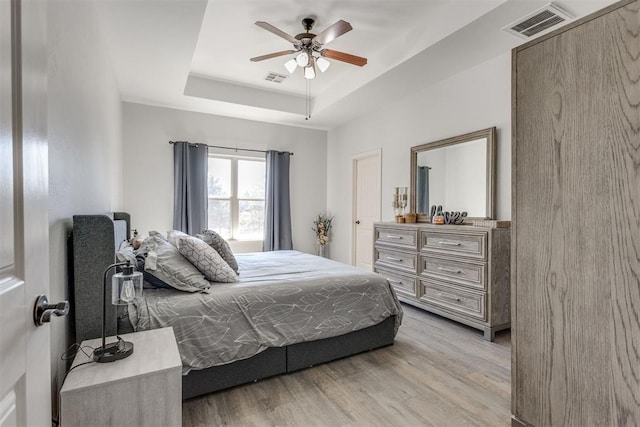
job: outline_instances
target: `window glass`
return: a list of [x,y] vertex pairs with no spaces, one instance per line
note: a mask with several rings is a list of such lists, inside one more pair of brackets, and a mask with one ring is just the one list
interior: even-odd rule
[[265,195],[265,162],[259,161],[238,160],[238,199],[264,199]]
[[214,230],[226,239],[253,240],[263,240],[265,196],[265,161],[233,157],[209,157],[208,164],[208,228]]
[[230,200],[222,200],[208,199],[208,228],[215,231],[220,234],[223,238],[228,239],[232,237],[231,205]]
[[231,197],[231,159],[218,158],[210,157],[208,160],[208,197]]
[[263,240],[264,213],[264,201],[255,201],[239,200],[239,216],[238,239],[249,240]]

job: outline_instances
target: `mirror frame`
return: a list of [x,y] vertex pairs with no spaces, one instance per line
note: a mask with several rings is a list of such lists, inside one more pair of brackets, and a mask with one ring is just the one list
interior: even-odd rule
[[[496,174],[496,127],[489,128],[432,142],[427,143],[411,147],[410,184],[410,212],[416,212],[417,163],[417,159],[418,153],[426,151],[485,138],[487,139],[486,156],[486,217],[467,217],[467,219],[494,219],[495,210]],[[429,213],[424,214],[418,214],[418,222],[429,222]]]

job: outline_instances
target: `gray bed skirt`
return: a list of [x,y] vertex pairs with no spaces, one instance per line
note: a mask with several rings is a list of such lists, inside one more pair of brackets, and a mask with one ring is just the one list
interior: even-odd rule
[[202,370],[193,370],[187,375],[183,377],[183,386],[182,391],[183,399],[191,398],[243,384],[252,382],[274,376],[293,372],[323,363],[393,344],[394,340],[394,318],[393,316],[376,325],[344,335],[308,342],[295,344],[280,348],[270,348],[248,359],[237,361],[226,365],[216,366]]

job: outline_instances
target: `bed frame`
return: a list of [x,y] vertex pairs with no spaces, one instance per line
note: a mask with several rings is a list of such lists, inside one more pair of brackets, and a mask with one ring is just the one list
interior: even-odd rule
[[[285,347],[270,348],[248,359],[237,361],[226,365],[216,366],[202,370],[193,370],[183,378],[182,397],[186,399],[276,375],[288,373],[369,350],[393,344],[394,338],[394,317],[392,316],[379,324],[341,336],[290,345]],[[73,217],[72,253],[73,261],[72,323],[71,341],[79,343],[85,340],[101,337],[101,317],[95,314],[102,312],[102,286],[103,274],[106,267],[114,262],[116,249],[114,220],[126,220],[126,239],[130,237],[130,214],[122,212],[114,212],[112,217],[105,215],[77,215]],[[125,311],[118,312],[114,309],[107,312],[107,335],[116,334],[116,318],[120,333],[132,332],[132,328]]]

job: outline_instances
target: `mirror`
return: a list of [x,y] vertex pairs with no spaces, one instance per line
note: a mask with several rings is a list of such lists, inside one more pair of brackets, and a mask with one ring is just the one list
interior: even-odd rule
[[428,221],[430,206],[435,205],[442,205],[444,211],[466,211],[470,219],[493,219],[495,208],[495,159],[496,127],[482,130],[446,139],[411,147],[411,177],[410,210],[418,214],[419,222]]

